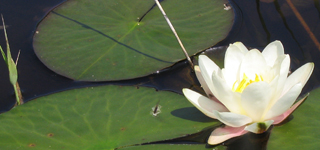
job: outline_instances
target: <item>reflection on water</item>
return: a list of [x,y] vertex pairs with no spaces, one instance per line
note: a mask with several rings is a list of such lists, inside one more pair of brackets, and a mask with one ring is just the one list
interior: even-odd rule
[[[303,92],[309,91],[319,85],[320,71],[319,73],[320,59],[320,46],[319,42],[320,36],[320,9],[319,0],[234,0],[231,3],[236,13],[235,24],[233,29],[225,40],[221,41],[217,46],[226,46],[236,41],[241,41],[248,47],[262,48],[274,40],[279,40],[283,43],[286,53],[291,55],[291,67],[292,71],[304,64],[311,61],[315,63],[315,69],[313,74]],[[18,50],[22,50],[18,66],[19,76],[19,81],[25,100],[27,101],[42,95],[73,88],[96,85],[111,84],[136,85],[154,87],[160,90],[170,90],[181,94],[181,89],[185,87],[193,89],[197,91],[201,90],[193,72],[185,61],[179,63],[158,73],[142,78],[118,82],[89,83],[73,81],[56,74],[45,67],[34,54],[32,46],[32,36],[35,30],[37,24],[45,15],[52,8],[65,0],[53,0],[49,1],[35,0],[26,2],[25,0],[16,0],[10,1],[4,0],[0,0],[0,12],[4,15],[7,25],[9,26],[7,30],[13,56],[17,56]],[[9,83],[8,76],[4,61],[0,61],[0,67],[3,71],[0,75],[0,83],[1,87],[0,94],[0,111],[8,111],[14,104],[15,100],[13,94],[13,89]],[[249,134],[237,140],[225,143],[231,149],[239,143],[243,144],[248,139],[259,140],[266,142],[270,134],[269,131],[264,135],[255,135]],[[0,32],[0,45],[5,45],[3,32]],[[216,53],[223,56],[223,51]]]
[[227,146],[227,150],[266,150],[267,148],[268,139],[269,139],[273,127],[271,126],[267,131],[261,134],[248,133],[240,137],[235,138],[228,141],[223,144],[226,146]]

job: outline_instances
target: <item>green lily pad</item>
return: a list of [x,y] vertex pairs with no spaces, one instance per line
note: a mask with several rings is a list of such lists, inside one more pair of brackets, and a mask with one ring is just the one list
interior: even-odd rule
[[[169,66],[185,57],[178,43],[157,6],[153,7],[155,1],[151,0],[97,0],[93,1],[85,0],[74,0],[66,2],[55,9],[40,23],[35,34],[33,43],[35,51],[40,60],[49,68],[59,74],[75,80],[94,81],[118,80],[139,77],[147,75]],[[226,37],[233,23],[234,14],[232,10],[224,10],[224,3],[229,2],[226,0],[166,0],[161,3],[167,14],[177,31],[189,54],[193,54],[212,46]]]
[[[39,98],[22,105],[16,107],[10,111],[0,115],[0,149],[23,149],[30,148],[42,150],[47,149],[111,149],[138,144],[175,138],[198,132],[206,127],[221,124],[205,116],[188,102],[185,97],[171,92],[161,91],[158,92],[153,89],[141,87],[137,89],[134,87],[122,86],[105,86],[103,87],[93,87],[66,91]],[[152,109],[158,102],[161,106],[161,113],[156,116],[151,115]]]
[[320,88],[312,91],[309,96],[307,100],[293,113],[294,118],[289,122],[285,124],[280,126],[276,126],[272,131],[268,146],[268,149],[279,149],[283,150],[302,149],[320,149],[319,138],[320,140],[320,118],[319,116],[320,112],[319,108],[320,104]]

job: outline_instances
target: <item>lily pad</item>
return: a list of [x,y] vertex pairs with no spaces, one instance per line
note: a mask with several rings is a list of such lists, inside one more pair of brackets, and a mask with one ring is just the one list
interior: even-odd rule
[[268,146],[269,149],[279,149],[283,150],[302,149],[320,149],[319,141],[320,137],[320,118],[319,116],[320,112],[319,108],[320,104],[319,96],[320,98],[320,88],[312,91],[309,96],[307,100],[293,113],[294,118],[289,122],[281,126],[276,126],[272,131]]
[[[221,124],[205,116],[188,102],[185,97],[171,92],[161,91],[158,92],[151,88],[140,87],[139,89],[127,86],[105,86],[103,87],[93,87],[80,89],[76,89],[45,96],[16,107],[10,111],[0,115],[0,149],[25,149],[30,148],[42,150],[45,149],[111,149],[138,144],[175,138],[198,132],[206,127]],[[161,112],[156,116],[151,114],[152,109],[158,102],[161,107]]]
[[[96,81],[119,80],[144,76],[156,72],[156,71],[169,66],[185,57],[178,43],[164,18],[159,10],[152,0],[72,0],[66,2],[55,9],[40,23],[34,36],[34,49],[39,59],[49,68],[59,74],[75,80],[90,81]],[[218,42],[225,38],[232,26],[234,15],[233,10],[224,10],[224,3],[229,2],[226,0],[163,0],[162,5],[177,31],[189,54],[193,54],[212,46]]]

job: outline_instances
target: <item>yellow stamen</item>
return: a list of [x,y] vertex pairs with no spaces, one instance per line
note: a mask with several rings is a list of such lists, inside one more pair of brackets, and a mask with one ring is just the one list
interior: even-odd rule
[[254,80],[250,80],[246,75],[244,72],[243,77],[238,86],[236,88],[236,83],[239,81],[235,81],[234,85],[233,83],[232,91],[242,93],[245,88],[250,84],[256,82],[263,81],[263,79],[261,75],[260,76],[256,74],[255,73],[255,78]]
[[251,83],[256,82],[263,81],[263,80],[262,76],[257,76],[259,75],[255,74],[255,80],[254,81],[250,80]]

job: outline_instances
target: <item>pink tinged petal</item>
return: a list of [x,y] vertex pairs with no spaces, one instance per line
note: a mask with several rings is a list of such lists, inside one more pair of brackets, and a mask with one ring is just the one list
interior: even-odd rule
[[199,58],[199,66],[201,73],[201,74],[209,89],[213,92],[214,88],[213,90],[212,78],[212,75],[214,71],[220,70],[220,69],[211,59],[204,55],[200,55]]
[[267,64],[264,58],[261,53],[256,49],[252,49],[254,50],[250,50],[245,56],[240,67],[240,72],[241,80],[244,73],[245,73],[248,78],[254,80],[257,73],[259,75],[263,73],[267,67]]
[[[248,51],[242,43],[238,42],[236,43],[238,44],[230,44],[226,52],[224,62],[224,75],[228,85],[230,86],[228,87],[232,87],[232,86],[237,79],[236,77],[237,77],[239,69],[239,67],[245,55]],[[240,47],[244,47],[245,48],[243,51],[243,48],[238,48]]]
[[257,122],[250,125],[246,126],[244,130],[246,130],[253,133],[259,134],[264,132],[268,130],[268,128],[272,125],[274,121],[273,120],[269,120],[267,121],[261,122]]
[[267,108],[272,96],[272,92],[273,90],[268,83],[262,81],[260,82],[255,82],[247,86],[244,90],[241,96],[241,103],[243,108],[249,117],[255,122],[260,122],[262,117],[262,116]]
[[308,94],[305,96],[300,100],[292,106],[292,107],[282,114],[276,117],[270,119],[274,120],[274,123],[272,123],[276,125],[278,124],[285,120],[288,116],[294,112],[297,107],[301,105],[304,100],[310,95]]
[[214,101],[196,92],[186,88],[184,88],[183,91],[184,94],[189,101],[197,108],[203,113],[209,117],[216,119],[216,117],[214,113],[212,112],[215,110],[224,112],[229,110],[221,104]]
[[280,56],[284,55],[284,49],[282,43],[279,41],[275,41],[267,45],[263,51],[262,50],[262,55],[263,55],[266,61],[268,66],[274,66],[275,63],[277,58]]
[[223,105],[227,107],[229,111],[240,114],[242,111],[240,105],[240,93],[234,92],[232,90],[226,83],[224,79],[223,79],[219,76],[220,72],[212,74],[212,79],[213,89],[212,91],[214,95]]
[[299,95],[303,87],[302,84],[299,83],[294,86],[284,95],[279,99],[278,99],[268,112],[267,112],[265,117],[263,118],[266,120],[270,119],[274,117],[278,116],[282,114],[290,108],[293,104]]
[[223,123],[229,126],[234,127],[239,127],[243,126],[252,122],[252,119],[250,117],[243,115],[230,112],[219,112],[214,110],[213,112],[217,119]]
[[224,126],[226,127],[221,127],[214,130],[211,134],[208,140],[208,144],[213,145],[219,144],[225,141],[234,137],[237,137],[243,135],[249,131],[244,130],[244,128],[245,126],[240,127],[236,127]]
[[284,88],[282,94],[286,93],[290,88],[298,83],[301,83],[302,87],[305,85],[311,75],[314,68],[314,63],[306,63],[306,64],[302,66],[295,71],[288,77],[284,86]]

